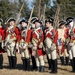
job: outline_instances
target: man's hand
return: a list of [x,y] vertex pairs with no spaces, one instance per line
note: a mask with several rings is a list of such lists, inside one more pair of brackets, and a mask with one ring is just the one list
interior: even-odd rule
[[51,48],[52,52],[54,50],[56,50],[56,45],[54,44],[52,44]]
[[42,41],[39,45],[39,48],[43,48],[43,44]]

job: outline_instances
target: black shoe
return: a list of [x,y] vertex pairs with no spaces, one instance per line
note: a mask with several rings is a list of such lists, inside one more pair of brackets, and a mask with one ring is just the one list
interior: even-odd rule
[[52,68],[50,73],[55,74],[57,73],[57,59],[53,60],[52,61]]
[[56,59],[54,60],[53,61],[53,73],[57,73],[57,59]]
[[51,59],[48,60],[49,64],[48,62],[49,66],[49,69],[51,69]]
[[74,67],[73,68],[74,73],[75,71],[75,57],[73,57]]
[[66,64],[64,65],[69,65],[69,57],[67,57],[65,58]]
[[23,57],[22,56],[23,68],[25,71],[27,67],[26,63],[26,59]]
[[32,69],[35,70],[36,70],[36,62],[34,56],[31,56],[32,62]]
[[61,65],[64,65],[64,57],[62,57],[64,56],[60,57],[61,63]]
[[11,69],[13,68],[12,63],[12,57],[10,56],[8,56],[9,66],[10,70]]
[[49,71],[51,68],[51,58],[50,60],[47,54],[48,65],[49,67]]
[[15,69],[16,68],[17,60],[16,56],[12,56],[12,68]]
[[72,71],[71,72],[75,71],[74,70],[74,63],[72,58],[70,61],[72,67]]
[[50,60],[51,62],[50,66],[51,64],[51,72],[49,73],[53,73],[54,69],[53,68],[53,60],[52,59]]
[[30,71],[30,58],[26,58],[26,62],[27,68],[26,67],[27,71]]
[[44,72],[44,66],[41,66],[40,71],[40,72]]
[[3,69],[3,56],[4,55],[0,54],[0,69]]

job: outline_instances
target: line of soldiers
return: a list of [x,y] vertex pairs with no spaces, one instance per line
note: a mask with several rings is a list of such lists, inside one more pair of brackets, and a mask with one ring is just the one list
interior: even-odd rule
[[[16,51],[17,49],[20,54],[21,54],[21,58],[23,63],[24,70],[25,70],[29,71],[30,69],[30,54],[31,56],[32,61],[33,69],[36,69],[36,71],[43,72],[44,72],[44,68],[45,64],[44,55],[48,56],[47,57],[49,68],[52,71],[49,73],[57,73],[57,53],[60,57],[61,63],[61,65],[69,65],[69,58],[71,63],[72,68],[72,72],[75,72],[75,49],[74,51],[75,43],[75,31],[74,22],[74,18],[70,17],[66,19],[66,23],[65,21],[60,21],[59,23],[59,27],[57,29],[53,27],[54,21],[54,19],[52,18],[46,19],[45,22],[45,27],[41,27],[43,26],[41,20],[37,19],[39,18],[33,17],[35,18],[32,18],[30,27],[28,29],[28,21],[26,19],[22,19],[19,24],[20,24],[21,28],[19,29],[15,24],[15,20],[14,18],[10,18],[8,21],[8,25],[9,24],[4,30],[2,26],[1,27],[2,20],[0,20],[0,68],[2,68],[3,60],[2,54],[3,48],[7,53],[7,54],[9,62],[9,68],[11,69],[15,69],[16,67],[17,59],[16,55]],[[67,62],[64,62],[64,54],[65,56],[65,61]]]

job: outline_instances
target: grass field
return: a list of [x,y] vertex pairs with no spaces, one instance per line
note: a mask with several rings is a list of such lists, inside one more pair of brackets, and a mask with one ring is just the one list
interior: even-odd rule
[[[5,53],[3,54],[4,60],[3,65],[3,69],[0,70],[0,75],[53,75],[55,74],[50,74],[50,70],[48,70],[48,66],[47,61],[45,56],[45,72],[42,73],[34,71],[24,71],[22,67],[21,55],[19,54],[17,54],[17,69],[11,70],[8,68],[8,61],[7,54]],[[72,69],[71,66],[62,66],[60,65],[60,61],[58,60],[59,61],[58,68],[58,73],[54,75],[75,75],[75,73],[72,73],[71,70]]]

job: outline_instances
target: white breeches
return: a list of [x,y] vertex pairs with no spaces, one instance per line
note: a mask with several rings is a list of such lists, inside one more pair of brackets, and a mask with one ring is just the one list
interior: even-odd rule
[[6,46],[7,55],[10,56],[16,56],[16,51],[15,46],[15,42],[13,42],[9,45],[8,43]]
[[57,58],[57,54],[56,50],[52,50],[54,51],[51,51],[51,56],[52,60],[55,60]]
[[44,57],[42,56],[38,56],[40,57],[35,57],[36,62],[36,66],[39,67],[40,66],[44,66]]
[[73,59],[74,56],[75,58],[75,45],[73,45],[73,46],[69,48],[69,58],[72,59]]
[[49,59],[53,59],[53,60],[57,58],[57,54],[56,50],[51,51],[50,49],[46,49],[46,54],[47,54]]
[[26,48],[25,50],[21,49],[20,48],[21,53],[21,57],[29,58],[30,57],[28,49]]

